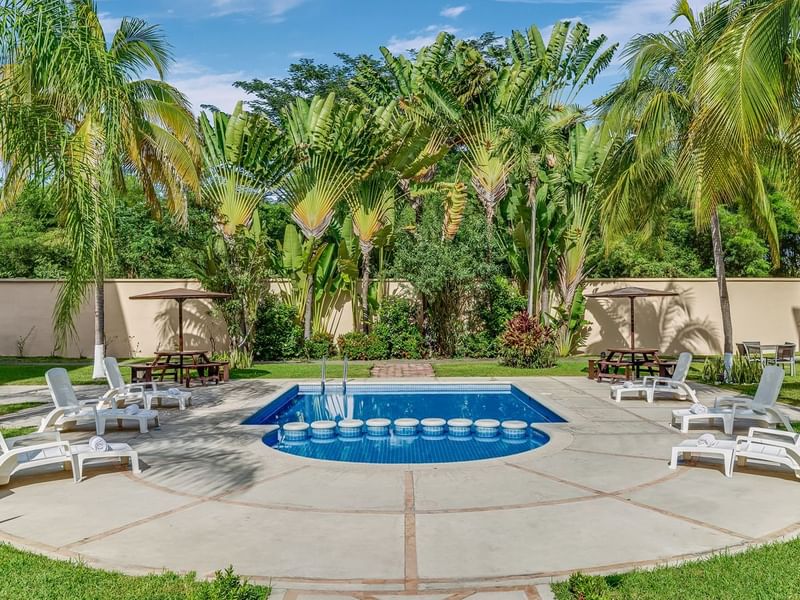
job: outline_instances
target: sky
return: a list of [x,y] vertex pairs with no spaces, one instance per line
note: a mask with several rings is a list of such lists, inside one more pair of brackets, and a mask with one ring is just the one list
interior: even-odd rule
[[[197,112],[202,104],[211,104],[228,112],[246,94],[230,85],[235,81],[257,78],[283,77],[289,64],[305,57],[320,62],[336,62],[334,52],[377,54],[382,45],[396,53],[416,49],[433,41],[439,31],[449,31],[460,37],[469,38],[490,30],[505,37],[514,29],[525,30],[533,23],[547,33],[549,27],[558,20],[579,20],[590,26],[592,35],[605,34],[609,40],[623,45],[636,33],[663,31],[680,25],[669,25],[673,0],[469,0],[450,2],[441,0],[96,0],[101,21],[106,32],[114,31],[123,16],[137,16],[162,27],[172,47],[175,61],[166,78],[187,95]],[[620,66],[618,62],[599,77],[591,97],[598,96],[620,78]],[[694,9],[702,7],[706,0],[689,0]]]

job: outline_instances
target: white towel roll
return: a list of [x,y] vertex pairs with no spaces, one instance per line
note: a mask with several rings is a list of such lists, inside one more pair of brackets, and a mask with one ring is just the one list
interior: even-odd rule
[[708,408],[704,405],[699,403],[694,403],[690,408],[690,412],[693,414],[705,414],[708,412]]
[[169,388],[167,391],[168,395],[173,396],[179,396],[181,392],[178,388]]
[[109,446],[105,439],[99,436],[93,436],[88,440],[88,445],[92,451],[97,452],[104,452],[108,450]]
[[125,409],[125,413],[129,415],[137,415],[140,411],[140,410],[139,406],[135,404],[130,404],[132,405],[128,405]]
[[635,384],[631,381],[626,381],[622,384],[623,388],[632,388],[634,385]]
[[716,445],[717,441],[714,435],[709,433],[707,433],[700,436],[697,441],[697,447],[710,447]]

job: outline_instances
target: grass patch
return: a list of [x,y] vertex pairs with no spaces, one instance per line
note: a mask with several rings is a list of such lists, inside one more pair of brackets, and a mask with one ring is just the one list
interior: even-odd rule
[[567,582],[553,584],[552,588],[558,600],[630,600],[726,600],[730,599],[745,600],[787,599],[800,597],[800,539],[784,543],[772,544],[733,555],[719,555],[703,561],[689,563],[676,567],[659,568],[652,571],[642,571],[606,576],[575,575]]
[[585,357],[560,359],[555,367],[544,369],[527,369],[504,366],[495,360],[470,360],[466,359],[454,360],[439,360],[431,361],[436,377],[512,377],[535,376],[588,376],[588,361]]
[[37,428],[33,426],[25,426],[27,427],[22,427],[0,428],[0,432],[5,438],[9,438],[26,435],[34,432]]
[[235,577],[228,573],[221,574],[216,582],[199,582],[192,575],[182,576],[170,573],[135,577],[91,568],[79,563],[57,560],[18,550],[0,543],[0,571],[4,574],[0,581],[0,598],[12,600],[213,600],[241,599],[245,600],[266,599],[270,593],[268,589],[249,585],[246,593],[228,591],[236,588]]
[[20,403],[4,404],[0,404],[0,416],[6,415],[21,411],[27,409],[35,407],[41,407],[43,403],[33,402],[22,402]]
[[[265,363],[255,364],[251,369],[235,369],[231,371],[231,379],[318,379],[321,374],[321,362],[284,362],[280,363]],[[372,364],[365,362],[351,362],[348,367],[348,378],[369,378]],[[341,378],[343,374],[343,364],[337,361],[327,363],[326,374],[328,378]]]
[[0,385],[46,385],[44,374],[50,369],[56,366],[61,366],[68,371],[73,384],[84,384],[103,383],[92,379],[92,365],[29,363],[20,363],[18,364],[0,364]]

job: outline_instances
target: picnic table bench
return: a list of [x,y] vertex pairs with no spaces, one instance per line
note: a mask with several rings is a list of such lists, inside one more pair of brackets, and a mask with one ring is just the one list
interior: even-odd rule
[[190,387],[192,380],[197,380],[203,385],[229,380],[229,363],[222,361],[211,361],[206,351],[171,351],[169,352],[157,352],[154,359],[151,363],[131,364],[131,383],[159,381],[163,382],[166,378],[177,383],[181,383],[186,387]]

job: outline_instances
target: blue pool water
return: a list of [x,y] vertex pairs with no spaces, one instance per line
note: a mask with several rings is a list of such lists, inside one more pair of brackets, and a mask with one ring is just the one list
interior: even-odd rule
[[[421,419],[433,417],[448,419],[456,418],[510,420],[520,420],[529,423],[562,423],[564,419],[511,384],[350,384],[345,395],[339,387],[328,387],[324,395],[319,385],[295,385],[243,422],[250,425],[284,425],[289,422],[338,421],[345,419],[359,419],[384,418],[392,420],[403,417]],[[311,439],[297,442],[285,440],[282,430],[271,431],[262,438],[266,444],[286,453],[317,459],[351,462],[408,464],[470,461],[511,455],[540,447],[550,440],[545,433],[529,427],[523,439],[511,439],[501,434],[487,439],[471,435],[461,438],[448,435],[433,437],[423,435],[401,436],[391,431],[388,436],[377,437],[362,435],[355,438]]]

